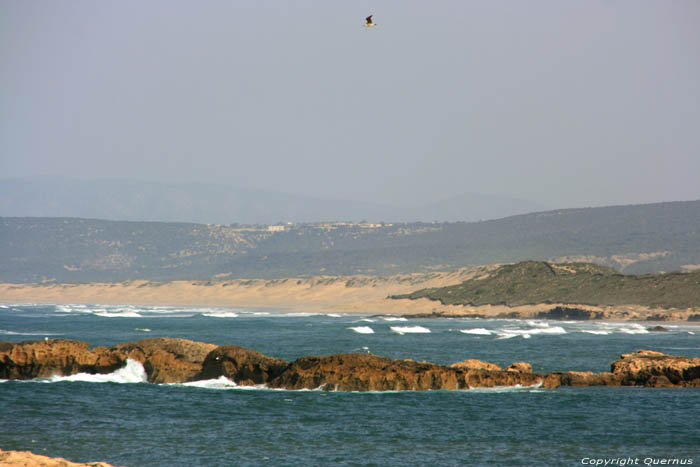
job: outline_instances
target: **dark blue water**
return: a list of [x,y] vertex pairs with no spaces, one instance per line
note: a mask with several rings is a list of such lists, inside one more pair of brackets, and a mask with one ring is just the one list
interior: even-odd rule
[[[670,459],[700,463],[700,389],[599,388],[521,389],[376,393],[330,393],[326,392],[206,387],[56,381],[50,382],[0,382],[0,448],[24,450],[79,461],[104,460],[116,465],[222,465],[582,465],[582,459],[638,458],[638,466]],[[305,355],[371,350],[374,354],[444,363],[476,358],[507,365],[514,361],[530,361],[536,371],[573,370],[606,371],[620,353],[646,348],[674,354],[700,357],[700,326],[668,326],[669,333],[648,333],[644,325],[629,323],[571,323],[506,320],[426,320],[388,321],[378,317],[338,315],[291,316],[257,310],[127,307],[8,306],[0,310],[0,339],[14,341],[41,339],[45,336],[85,340],[94,345],[109,345],[149,337],[179,337],[218,344],[238,344],[287,361]]]

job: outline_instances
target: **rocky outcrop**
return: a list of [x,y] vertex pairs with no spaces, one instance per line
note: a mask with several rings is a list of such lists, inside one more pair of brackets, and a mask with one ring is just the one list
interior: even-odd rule
[[203,361],[207,354],[218,346],[183,339],[161,338],[154,338],[118,345],[110,348],[98,347],[90,349],[87,343],[60,339],[14,343],[6,342],[0,343],[0,379],[30,379],[57,375],[64,376],[80,373],[99,374],[110,373],[124,366],[128,358],[139,361],[145,368],[150,383],[164,383],[185,382],[201,371]]
[[546,385],[556,384],[555,380],[547,381],[545,375],[510,372],[499,370],[487,370],[482,368],[448,367],[428,362],[418,362],[406,359],[394,359],[368,354],[341,354],[339,355],[303,357],[292,363],[282,375],[269,383],[270,387],[293,389],[317,389],[348,391],[375,391],[461,389],[479,387],[512,386],[516,385],[529,386],[541,383]]
[[612,363],[611,368],[612,373],[621,376],[623,385],[639,385],[655,387],[681,386],[686,387],[700,387],[700,358],[690,358],[682,356],[673,356],[649,350],[640,350],[635,353],[622,354],[621,359]]
[[567,372],[553,373],[552,376],[559,378],[560,384],[564,386],[635,386],[658,387],[700,387],[700,358],[691,358],[680,356],[673,356],[649,350],[641,350],[635,353],[622,354],[620,359],[612,363],[610,372],[595,373],[589,372]]
[[558,378],[561,385],[564,386],[621,386],[622,376],[607,372],[599,373],[589,372],[570,371],[568,372],[553,373],[552,376]]
[[30,466],[53,467],[113,467],[109,464],[104,462],[99,462],[77,463],[69,461],[63,458],[53,458],[32,453],[29,451],[4,451],[0,448],[0,465],[5,466],[21,466],[25,467]]
[[17,343],[0,342],[0,379],[31,379],[39,377],[50,377],[56,375],[70,375],[80,373],[109,373],[123,366],[126,360],[119,355],[107,353],[105,347],[98,347],[91,350],[86,342],[58,339],[47,340],[41,341],[29,341]]
[[533,371],[532,366],[530,363],[526,362],[514,362],[508,367],[506,371],[510,371],[522,373],[532,373]]
[[463,361],[454,363],[450,365],[450,368],[454,368],[472,370],[476,369],[480,370],[501,371],[502,369],[500,365],[475,359],[468,359]]
[[202,365],[207,355],[218,347],[213,344],[208,344],[185,339],[165,338],[152,338],[118,345],[110,348],[108,352],[119,356],[125,360],[129,357],[142,363],[147,374],[148,382],[159,384],[176,383],[189,381],[202,370]]
[[601,319],[605,316],[603,312],[571,307],[564,307],[558,306],[547,311],[537,313],[536,318],[539,319],[564,320],[586,320]]
[[621,359],[614,362],[610,372],[599,373],[570,371],[545,374],[533,373],[531,363],[515,362],[504,370],[497,364],[476,360],[466,360],[445,366],[428,362],[382,357],[370,354],[345,354],[303,357],[290,363],[238,346],[219,346],[183,339],[155,338],[122,344],[109,348],[101,347],[89,348],[87,343],[67,340],[52,340],[14,343],[0,342],[0,379],[24,379],[81,373],[109,373],[125,365],[128,358],[142,362],[150,383],[177,383],[226,377],[240,385],[265,385],[272,388],[360,391],[463,389],[481,387],[541,385],[547,389],[561,386],[609,386],[700,387],[700,359],[668,355],[648,350],[621,355]]
[[255,385],[264,384],[280,376],[288,367],[288,362],[270,357],[258,352],[237,346],[221,346],[211,351],[205,358],[200,372],[194,379],[200,380],[213,379],[223,376],[241,385]]

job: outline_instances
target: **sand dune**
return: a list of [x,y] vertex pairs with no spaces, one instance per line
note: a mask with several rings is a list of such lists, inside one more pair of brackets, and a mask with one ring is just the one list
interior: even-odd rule
[[385,277],[365,276],[321,276],[308,278],[260,279],[244,279],[213,281],[174,281],[170,282],[130,281],[114,283],[11,284],[0,282],[0,303],[111,304],[254,307],[269,307],[286,311],[388,314],[424,314],[435,313],[447,315],[479,314],[488,317],[503,316],[507,314],[530,317],[539,312],[549,310],[557,306],[573,306],[584,309],[605,312],[606,319],[640,320],[657,313],[663,313],[673,320],[686,320],[690,310],[662,310],[633,305],[612,308],[570,304],[543,304],[509,307],[500,305],[472,306],[447,306],[427,299],[413,300],[390,300],[388,296],[408,293],[423,288],[453,285],[474,277],[485,275],[497,266],[484,266],[447,272],[397,275]]

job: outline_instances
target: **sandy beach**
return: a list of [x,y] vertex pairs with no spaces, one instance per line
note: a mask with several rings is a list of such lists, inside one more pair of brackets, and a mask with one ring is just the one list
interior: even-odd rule
[[633,304],[612,307],[579,304],[547,303],[514,307],[499,305],[471,306],[448,306],[427,299],[413,300],[392,300],[388,296],[408,293],[423,288],[448,286],[486,274],[496,265],[448,272],[399,275],[385,277],[365,276],[320,276],[308,278],[260,279],[242,279],[218,281],[174,281],[170,282],[132,281],[113,283],[13,284],[0,282],[0,303],[109,304],[244,307],[258,307],[273,308],[288,312],[320,312],[376,314],[436,314],[448,316],[475,315],[486,317],[534,317],[537,313],[550,310],[558,306],[603,312],[603,319],[644,321],[660,314],[666,316],[666,321],[684,321],[698,310],[658,309]]

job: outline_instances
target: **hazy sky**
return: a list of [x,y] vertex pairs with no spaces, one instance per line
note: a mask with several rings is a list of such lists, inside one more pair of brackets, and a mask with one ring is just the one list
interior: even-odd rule
[[[42,175],[224,183],[308,195],[398,204],[437,200],[467,192],[507,195],[563,207],[700,199],[700,0],[464,1],[316,1],[208,0],[30,1],[0,0],[0,178]],[[376,28],[363,28],[364,17],[373,12]]]

